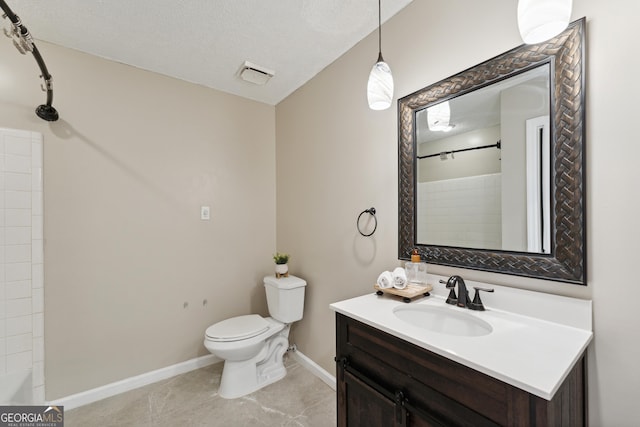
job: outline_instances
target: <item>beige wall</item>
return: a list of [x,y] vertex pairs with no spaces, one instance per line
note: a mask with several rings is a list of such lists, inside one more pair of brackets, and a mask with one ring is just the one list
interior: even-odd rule
[[[305,317],[294,329],[295,341],[303,352],[329,371],[334,373],[334,322],[329,303],[370,292],[378,273],[397,265],[397,107],[379,113],[366,108],[366,79],[377,52],[377,34],[371,35],[276,107],[277,153],[277,248],[293,253],[296,273],[309,280]],[[587,16],[587,100],[587,177],[588,287],[449,268],[430,265],[430,271],[442,274],[460,273],[466,278],[593,299],[595,339],[589,350],[589,401],[590,421],[593,426],[627,426],[637,424],[640,347],[637,330],[640,314],[637,306],[637,243],[640,239],[636,222],[640,214],[640,200],[628,193],[640,180],[640,149],[634,127],[637,109],[634,100],[640,93],[637,76],[640,63],[636,45],[640,34],[635,22],[640,13],[640,4],[633,0],[619,0],[612,3],[593,0],[575,0],[573,18]],[[432,2],[417,0],[384,25],[382,50],[395,75],[396,99],[510,49],[520,43],[516,22],[516,1],[504,0]],[[354,223],[358,214],[372,205],[378,210],[378,230],[372,238],[359,237]]]
[[[37,65],[31,56],[20,56],[7,39],[0,42],[0,127],[35,130],[44,134],[45,236],[45,366],[47,400],[62,397],[209,353],[202,344],[205,327],[228,316],[266,311],[261,277],[273,271],[271,256],[275,248],[275,108],[194,85],[44,43],[38,45],[54,78],[54,104],[62,118],[51,124],[38,119],[32,111],[46,99],[40,90]],[[212,221],[200,221],[200,205],[210,205]]]

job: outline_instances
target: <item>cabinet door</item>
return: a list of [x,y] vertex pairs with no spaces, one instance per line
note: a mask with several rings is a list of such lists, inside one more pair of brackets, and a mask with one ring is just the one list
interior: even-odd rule
[[369,379],[359,378],[358,374],[350,372],[346,369],[342,371],[343,387],[338,388],[343,395],[338,399],[343,401],[344,405],[338,405],[338,426],[348,427],[444,427],[444,425],[425,412],[413,407],[400,391],[393,395],[388,391],[383,389]]
[[339,425],[350,427],[394,427],[401,424],[397,423],[395,419],[396,415],[396,405],[394,401],[386,397],[350,373],[346,371],[344,372],[345,390],[345,397],[346,409],[338,414],[342,419]]

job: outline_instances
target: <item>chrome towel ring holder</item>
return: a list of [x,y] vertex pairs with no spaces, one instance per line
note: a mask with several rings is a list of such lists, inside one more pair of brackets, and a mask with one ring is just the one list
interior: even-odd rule
[[[370,208],[365,210],[360,213],[357,219],[357,227],[358,231],[362,236],[367,237],[368,237],[374,234],[377,228],[377,224],[376,209],[373,207]],[[367,213],[371,215],[375,221],[373,230],[368,234],[363,233],[361,229],[360,228],[360,220],[363,214],[364,214]]]

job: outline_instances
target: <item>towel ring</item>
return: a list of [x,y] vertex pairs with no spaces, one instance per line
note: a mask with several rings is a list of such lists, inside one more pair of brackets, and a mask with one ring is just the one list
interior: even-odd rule
[[[377,228],[377,224],[376,209],[373,207],[370,208],[365,210],[360,213],[357,219],[357,227],[358,231],[362,236],[367,237],[368,237],[374,234]],[[375,222],[373,231],[370,232],[372,233],[367,234],[363,233],[360,228],[360,220],[361,216],[366,213],[367,213],[373,216]]]

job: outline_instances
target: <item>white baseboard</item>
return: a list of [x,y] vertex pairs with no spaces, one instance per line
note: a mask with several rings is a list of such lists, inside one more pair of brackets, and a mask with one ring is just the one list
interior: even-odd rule
[[337,389],[336,384],[336,378],[323,368],[298,350],[296,350],[289,353],[298,363],[307,369],[313,374],[325,383],[335,391]]
[[206,355],[163,368],[132,377],[96,388],[51,401],[46,404],[53,405],[64,406],[64,410],[69,410],[95,402],[112,396],[172,377],[216,363],[223,361],[213,355]]
[[[216,363],[223,361],[212,354],[200,357],[122,380],[82,392],[47,402],[47,405],[51,405],[64,406],[64,410],[70,410],[76,408],[122,393],[194,370]],[[297,350],[289,353],[300,365],[307,369],[334,390],[336,390],[336,381],[335,377],[301,352]]]

